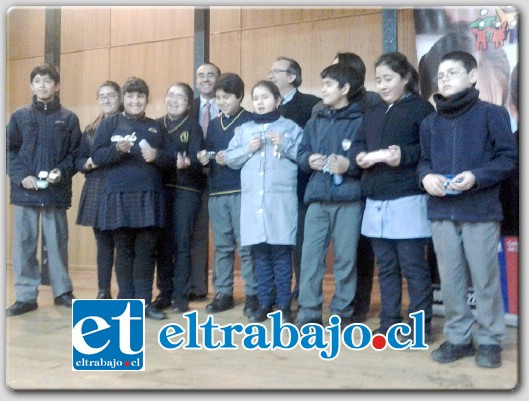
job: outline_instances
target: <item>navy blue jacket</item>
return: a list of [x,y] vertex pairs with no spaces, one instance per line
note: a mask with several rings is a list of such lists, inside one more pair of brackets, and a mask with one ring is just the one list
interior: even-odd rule
[[[7,170],[11,184],[10,199],[12,204],[23,206],[51,206],[59,208],[67,208],[71,207],[72,187],[72,178],[75,174],[74,161],[78,155],[81,136],[78,117],[73,113],[60,105],[60,100],[57,96],[51,103],[43,103],[36,100],[34,95],[32,104],[21,107],[13,113],[7,127]],[[40,171],[50,171],[57,168],[61,171],[61,180],[55,184],[49,184],[47,189],[32,190],[24,189],[21,184],[22,180],[28,176],[33,176],[37,177]]]
[[389,200],[424,193],[417,183],[416,167],[420,159],[420,126],[423,119],[434,111],[433,106],[425,100],[414,94],[410,94],[404,98],[397,101],[388,109],[388,105],[384,102],[376,106],[367,112],[353,144],[354,162],[357,154],[363,151],[370,152],[396,145],[400,146],[401,152],[401,160],[399,166],[392,167],[385,163],[377,163],[368,169],[364,170],[362,176],[362,192],[365,197],[376,200]]
[[327,156],[332,154],[341,155],[351,159],[351,150],[350,145],[354,140],[358,129],[363,119],[363,113],[357,103],[352,103],[340,110],[332,110],[327,107],[319,111],[315,117],[310,119],[305,126],[302,140],[299,146],[297,159],[300,169],[311,175],[304,196],[304,203],[308,205],[313,202],[353,202],[361,199],[360,175],[362,171],[353,161],[344,175],[344,181],[340,186],[334,186],[331,175],[318,170],[314,170],[310,167],[309,158],[313,153],[320,153]]
[[[214,151],[216,152],[227,149],[230,141],[233,137],[236,129],[245,122],[253,120],[253,114],[241,108],[229,118],[223,115],[213,119],[208,126],[207,134],[205,144],[207,151]],[[209,192],[209,196],[223,195],[228,193],[241,192],[240,169],[232,169],[225,165],[219,165],[213,160],[209,161],[210,170],[208,178]]]
[[476,176],[476,183],[473,188],[458,195],[449,195],[442,197],[430,196],[428,202],[428,219],[433,220],[448,220],[470,222],[502,221],[502,210],[499,198],[500,183],[512,174],[518,163],[518,152],[514,136],[511,132],[509,114],[505,108],[479,100],[467,112],[453,119],[446,118],[437,113],[432,114],[424,120],[420,128],[421,148],[421,158],[418,168],[419,184],[427,174],[451,174],[455,175],[464,171],[470,171]]

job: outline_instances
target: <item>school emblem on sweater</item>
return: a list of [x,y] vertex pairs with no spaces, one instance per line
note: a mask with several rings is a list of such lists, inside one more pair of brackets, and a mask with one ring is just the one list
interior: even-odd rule
[[189,139],[189,132],[187,131],[183,131],[180,135],[180,141],[183,143],[188,143]]
[[156,134],[158,132],[156,128],[152,127],[151,127],[147,130],[150,132]]
[[73,301],[72,310],[72,371],[145,371],[145,329],[144,300],[132,299],[92,300],[77,299]]

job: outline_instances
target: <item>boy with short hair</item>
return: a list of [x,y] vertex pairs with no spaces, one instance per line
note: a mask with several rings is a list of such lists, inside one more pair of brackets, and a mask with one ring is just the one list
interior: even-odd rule
[[343,325],[348,325],[353,315],[353,302],[355,295],[357,280],[355,261],[363,209],[360,184],[360,170],[351,159],[350,148],[356,133],[363,119],[363,113],[357,102],[362,93],[363,79],[350,67],[343,64],[336,64],[325,68],[320,75],[322,79],[322,96],[325,107],[306,124],[297,159],[300,169],[311,174],[303,200],[308,207],[305,223],[304,240],[302,250],[301,273],[299,296],[299,309],[296,324],[299,328],[308,323],[322,323],[323,279],[326,270],[325,259],[330,241],[333,241],[335,256],[333,271],[336,285],[335,292],[330,305],[331,313],[340,316]]
[[30,82],[33,95],[32,103],[20,108],[13,113],[7,127],[7,169],[11,184],[10,202],[14,205],[13,269],[15,277],[15,290],[16,302],[6,310],[8,316],[20,315],[37,309],[38,289],[41,279],[37,257],[37,250],[40,219],[48,254],[49,274],[56,305],[72,307],[72,285],[68,272],[68,231],[66,211],[71,205],[72,189],[72,178],[75,173],[74,160],[77,156],[81,137],[78,116],[61,106],[59,97],[60,77],[59,71],[52,65],[42,64],[34,68],[30,75]]
[[204,165],[209,165],[208,185],[209,197],[208,207],[214,242],[214,285],[216,293],[213,301],[206,306],[206,312],[217,313],[233,308],[235,304],[233,296],[234,278],[235,249],[238,248],[241,263],[240,270],[245,283],[244,292],[246,297],[243,314],[248,317],[252,316],[258,307],[257,286],[250,247],[240,245],[241,171],[229,168],[224,158],[225,151],[234,135],[241,125],[248,121],[253,120],[253,114],[241,107],[241,103],[244,96],[244,84],[239,75],[232,73],[225,73],[218,78],[214,86],[214,92],[221,114],[209,123],[205,144],[205,149],[198,153],[198,160]]
[[[472,335],[473,323],[477,321],[476,341],[479,346],[475,364],[482,367],[493,368],[501,367],[501,345],[505,337],[505,324],[500,282],[497,251],[502,213],[499,197],[500,183],[511,174],[518,162],[516,144],[510,129],[510,122],[507,109],[479,100],[479,91],[475,89],[477,78],[477,64],[475,58],[467,52],[456,51],[444,55],[438,67],[437,81],[440,93],[433,96],[437,106],[437,112],[430,115],[421,123],[421,160],[418,166],[419,181],[430,195],[427,209],[428,217],[432,222],[432,237],[438,262],[446,321],[444,329],[447,341],[431,354],[433,360],[445,364],[475,353]],[[470,279],[476,295],[476,320],[467,302],[467,287]]]

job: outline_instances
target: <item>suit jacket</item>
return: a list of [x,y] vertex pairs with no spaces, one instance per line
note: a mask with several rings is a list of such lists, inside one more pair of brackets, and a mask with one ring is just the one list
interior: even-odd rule
[[293,97],[288,103],[279,106],[279,110],[282,116],[286,118],[290,119],[294,121],[303,129],[305,125],[310,118],[311,117],[312,109],[321,99],[313,95],[308,94],[304,94],[298,91],[297,90]]

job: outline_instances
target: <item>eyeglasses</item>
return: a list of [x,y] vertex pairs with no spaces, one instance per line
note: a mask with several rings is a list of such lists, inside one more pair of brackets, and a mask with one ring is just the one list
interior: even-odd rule
[[455,71],[451,70],[444,74],[439,74],[435,77],[433,78],[433,82],[436,83],[444,81],[446,79],[451,80],[455,78],[456,78],[457,75],[467,74],[467,72],[465,71]]
[[197,74],[197,78],[203,80],[201,79],[210,78],[208,79],[214,78],[218,75],[214,73],[209,73],[205,74],[203,73],[199,73],[201,74]]
[[270,74],[275,74],[273,75],[283,72],[288,72],[288,70],[276,69],[271,69],[269,73]]
[[166,98],[169,100],[186,101],[187,103],[188,99],[186,96],[182,95],[179,94],[175,95],[171,93],[170,93],[168,94],[167,94]]
[[107,94],[99,94],[97,97],[97,98],[99,102],[103,102],[106,100],[115,100],[118,96],[118,94],[116,93],[109,93]]

